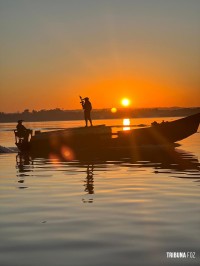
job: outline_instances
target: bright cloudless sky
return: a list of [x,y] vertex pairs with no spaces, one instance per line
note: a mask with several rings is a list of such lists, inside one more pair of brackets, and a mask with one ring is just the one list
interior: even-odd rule
[[0,111],[5,112],[23,111],[25,109],[34,110],[55,108],[74,109],[81,108],[78,95],[90,97],[94,108],[118,107],[122,98],[127,97],[131,99],[132,107],[183,106],[200,106],[200,0],[194,0],[55,0],[0,0]]

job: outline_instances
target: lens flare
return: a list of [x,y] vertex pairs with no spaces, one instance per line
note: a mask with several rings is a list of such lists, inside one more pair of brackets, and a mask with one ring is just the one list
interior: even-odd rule
[[60,162],[60,158],[55,154],[54,153],[50,153],[49,155],[49,159],[54,166],[58,166]]
[[68,161],[71,161],[75,158],[74,153],[72,149],[66,146],[63,146],[61,149],[61,154],[64,159]]
[[111,107],[111,112],[114,113],[118,112],[117,111],[117,108],[113,107],[112,109]]

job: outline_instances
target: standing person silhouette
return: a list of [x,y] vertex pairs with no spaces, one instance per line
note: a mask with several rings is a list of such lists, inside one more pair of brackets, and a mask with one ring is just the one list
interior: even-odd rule
[[86,124],[86,128],[88,125],[88,121],[89,121],[91,126],[94,126],[92,125],[91,114],[92,106],[91,102],[90,102],[88,97],[87,97],[83,99],[81,97],[81,103],[84,110],[84,116]]

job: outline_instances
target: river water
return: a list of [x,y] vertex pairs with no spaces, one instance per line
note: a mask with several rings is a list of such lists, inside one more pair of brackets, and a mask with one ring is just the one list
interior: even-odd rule
[[[149,150],[138,156],[130,156],[118,155],[102,158],[63,160],[48,158],[32,158],[28,155],[22,156],[16,152],[2,153],[0,157],[1,172],[0,185],[0,265],[5,266],[93,266],[172,265],[200,265],[200,133],[196,134],[180,142],[180,146],[169,152],[164,154],[160,151]],[[83,121],[64,121],[60,122],[44,122],[24,123],[27,127],[43,131],[61,128],[83,126]],[[17,126],[13,123],[2,123],[0,127],[0,146],[14,147],[13,129]],[[155,120],[162,122],[163,118],[143,119],[130,120],[132,126],[148,125]],[[100,124],[115,125],[115,131],[123,127],[121,120],[104,120],[94,121],[95,125]],[[168,258],[167,252],[175,252],[178,257],[181,252],[187,254],[187,258]],[[169,121],[174,118],[164,118]]]

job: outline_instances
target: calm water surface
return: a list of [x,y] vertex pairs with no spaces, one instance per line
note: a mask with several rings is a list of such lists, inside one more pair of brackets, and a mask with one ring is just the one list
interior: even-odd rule
[[[181,142],[180,146],[166,153],[152,149],[126,157],[125,155],[109,155],[104,158],[95,157],[80,160],[76,158],[72,161],[62,161],[46,158],[32,158],[28,156],[21,156],[15,152],[0,154],[1,175],[0,184],[0,265],[5,266],[65,266],[92,266],[113,265],[117,266],[132,265],[200,265],[200,162],[200,134],[198,133]],[[81,126],[83,121],[71,121],[68,122],[24,123],[27,127],[45,130],[69,127]],[[0,145],[9,147],[13,147],[14,140],[13,131],[15,123],[0,124]],[[196,259],[167,259],[166,252],[178,252],[196,251]],[[135,126],[142,124],[150,124],[154,119],[134,119],[130,123]],[[95,124],[122,125],[122,120],[106,120],[104,121],[95,121]],[[157,121],[162,121],[160,117]]]

